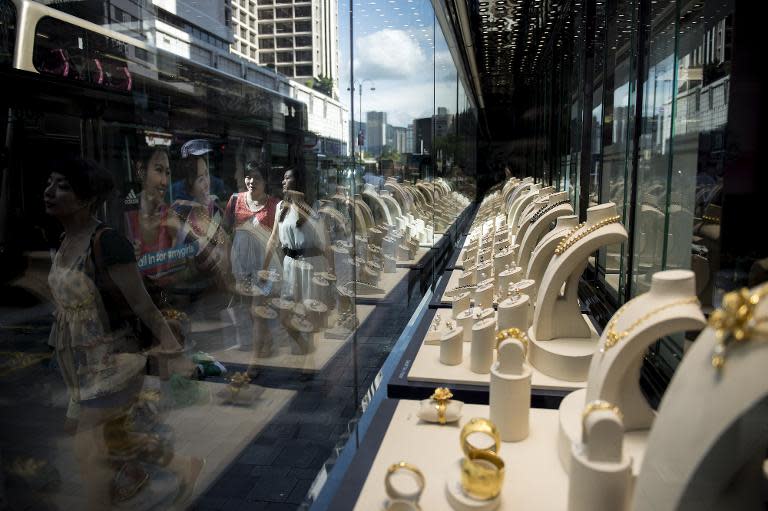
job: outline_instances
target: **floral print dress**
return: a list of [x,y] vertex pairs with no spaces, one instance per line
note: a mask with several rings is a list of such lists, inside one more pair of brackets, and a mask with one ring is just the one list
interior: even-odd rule
[[90,247],[70,265],[63,265],[60,251],[55,255],[48,279],[56,308],[49,343],[54,348],[69,395],[68,417],[77,418],[81,403],[97,404],[99,399],[108,397],[126,388],[144,370],[146,359],[143,353],[132,352],[130,335],[127,331],[111,332],[108,319],[93,277],[95,271]]

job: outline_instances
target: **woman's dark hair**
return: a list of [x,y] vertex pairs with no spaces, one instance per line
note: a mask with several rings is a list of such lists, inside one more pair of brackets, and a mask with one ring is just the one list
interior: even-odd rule
[[300,192],[305,193],[305,178],[304,173],[300,171],[298,167],[288,167],[284,169],[284,174],[291,170],[295,183],[294,190]]
[[111,174],[93,160],[76,157],[71,157],[58,162],[52,168],[67,179],[74,193],[80,200],[87,201],[95,199],[92,208],[94,210],[101,206],[109,197],[114,189],[114,180]]
[[265,193],[269,193],[268,188],[268,184],[269,166],[254,160],[251,160],[246,163],[244,171],[244,176],[252,176],[258,175],[264,183],[264,189]]
[[138,172],[140,168],[144,168],[145,173],[148,169],[148,164],[153,155],[158,152],[162,152],[168,156],[169,152],[167,148],[163,146],[150,146],[143,144],[138,147],[136,152],[136,156],[134,159],[135,170]]

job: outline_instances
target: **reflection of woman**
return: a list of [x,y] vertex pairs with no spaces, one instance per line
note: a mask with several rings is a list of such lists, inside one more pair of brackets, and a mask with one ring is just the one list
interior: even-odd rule
[[139,268],[143,276],[156,280],[161,280],[184,268],[184,257],[168,257],[169,251],[175,246],[179,228],[179,223],[175,215],[171,214],[165,196],[169,185],[170,169],[168,154],[164,147],[145,147],[140,150],[138,160],[134,163],[137,176],[142,184],[142,190],[138,195],[138,207],[126,210],[127,233],[133,244]]
[[181,160],[180,169],[186,191],[192,200],[178,200],[173,204],[172,209],[183,221],[179,239],[188,244],[197,242],[195,259],[199,270],[209,271],[227,264],[227,258],[226,248],[228,242],[221,228],[222,215],[215,196],[211,195],[210,190],[211,179],[207,162],[203,156],[192,155]]
[[245,192],[232,195],[225,209],[225,224],[234,228],[234,236],[231,252],[232,273],[238,281],[253,280],[257,272],[263,264],[265,248],[273,227],[278,200],[266,194],[266,183],[264,177],[255,162],[249,162],[246,166],[244,176]]
[[[277,206],[277,221],[273,229],[263,267],[267,268],[271,258],[271,250],[279,241],[283,254],[283,296],[299,301],[310,297],[311,273],[324,271],[326,264],[322,248],[321,237],[314,219],[314,213],[304,201],[304,194],[299,190],[302,188],[301,173],[294,169],[287,169],[282,182],[284,198]],[[307,268],[305,263],[309,263],[311,267]]]
[[[136,400],[142,386],[146,360],[130,327],[128,306],[159,341],[158,352],[180,353],[181,347],[146,291],[134,260],[134,250],[129,241],[100,223],[93,215],[113,188],[111,176],[93,163],[82,160],[70,160],[62,163],[52,172],[44,193],[45,211],[63,224],[65,232],[61,245],[54,258],[48,280],[56,307],[55,319],[50,339],[55,351],[70,398],[67,414],[70,423],[78,422],[75,446],[88,492],[88,504],[97,510],[109,506],[111,480],[114,475],[107,462],[109,449],[105,442],[104,429],[106,423],[123,415]],[[133,466],[133,479],[142,481],[141,469]]]

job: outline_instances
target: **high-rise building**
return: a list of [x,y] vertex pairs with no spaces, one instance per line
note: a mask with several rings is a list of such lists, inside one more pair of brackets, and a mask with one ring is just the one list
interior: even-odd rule
[[383,148],[386,144],[387,126],[387,112],[382,112],[371,111],[366,113],[366,123],[367,133],[366,142],[367,152],[374,157],[380,156]]
[[407,149],[407,128],[403,127],[393,126],[387,126],[387,140],[386,145],[399,153],[404,153]]
[[303,82],[314,77],[324,76],[333,80],[334,96],[338,86],[339,68],[339,51],[337,3],[333,0],[296,0],[292,3],[281,0],[232,0],[232,20],[234,32],[234,41],[231,47],[232,52],[248,60],[270,67],[287,76]]
[[411,153],[415,153],[414,130],[414,124],[412,123],[407,125],[406,132],[406,147],[405,152]]

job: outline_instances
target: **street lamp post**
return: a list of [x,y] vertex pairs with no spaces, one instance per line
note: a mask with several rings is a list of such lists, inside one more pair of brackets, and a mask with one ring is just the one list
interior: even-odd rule
[[[368,79],[363,79],[355,82],[354,86],[351,90],[354,92],[356,90],[358,91],[359,99],[359,119],[360,127],[362,124],[362,96],[365,82],[369,82],[371,85],[369,88],[370,91],[375,91],[375,84],[372,80]],[[361,141],[358,132],[358,141],[359,153],[362,161],[362,139]]]

